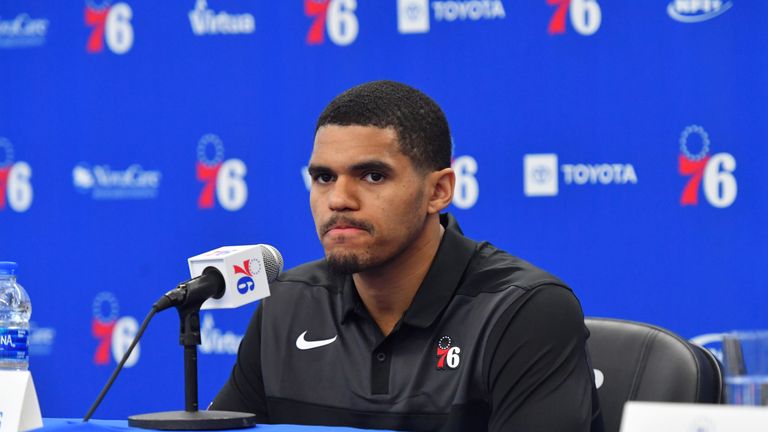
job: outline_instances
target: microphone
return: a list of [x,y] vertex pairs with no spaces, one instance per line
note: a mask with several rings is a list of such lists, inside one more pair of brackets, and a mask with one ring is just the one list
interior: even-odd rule
[[197,377],[197,345],[201,344],[199,309],[233,308],[270,296],[269,283],[276,279],[283,268],[283,258],[275,248],[269,245],[255,245],[222,247],[188,259],[192,279],[184,282],[162,296],[153,306],[121,360],[82,421],[87,422],[100,404],[155,314],[171,307],[177,307],[181,324],[180,331],[180,342],[184,347],[185,399],[185,411],[175,411],[129,416],[128,426],[150,429],[175,430],[213,430],[243,428],[253,426],[256,421],[255,415],[248,413],[198,410]]
[[235,308],[270,296],[269,283],[275,280],[283,268],[284,262],[280,252],[270,245],[259,244],[243,246],[226,246],[189,258],[188,263],[192,279],[184,282],[162,296],[152,307],[158,312],[177,305],[188,304],[202,304],[201,310],[212,309]]

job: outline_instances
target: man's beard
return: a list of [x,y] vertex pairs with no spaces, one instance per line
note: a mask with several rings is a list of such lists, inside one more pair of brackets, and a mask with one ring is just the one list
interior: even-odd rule
[[[391,255],[384,257],[377,257],[372,249],[368,249],[361,253],[333,253],[326,255],[326,261],[331,272],[341,275],[349,275],[376,268],[385,265],[402,254],[417,238],[423,227],[423,220],[422,223],[412,225],[403,243]],[[321,228],[320,232],[326,232],[336,224],[341,223],[367,231],[370,235],[375,236],[376,234],[373,224],[366,221],[354,219],[349,217],[335,216],[325,223]],[[421,201],[424,192],[422,189],[414,199],[414,207]]]
[[377,268],[385,265],[397,258],[409,247],[413,244],[420,231],[420,225],[416,225],[406,236],[405,241],[392,253],[387,256],[378,256],[369,249],[359,253],[349,252],[333,253],[326,255],[326,261],[331,272],[340,275],[349,275]]
[[361,260],[360,257],[354,254],[333,254],[326,257],[326,261],[331,272],[340,275],[349,275],[360,272],[366,268],[366,263]]

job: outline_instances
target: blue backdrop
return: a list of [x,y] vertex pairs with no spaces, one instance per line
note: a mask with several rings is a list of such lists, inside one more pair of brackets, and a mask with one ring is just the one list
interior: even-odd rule
[[[459,182],[452,211],[469,237],[489,241],[554,273],[574,287],[587,315],[628,318],[658,324],[688,337],[737,328],[765,327],[768,296],[758,271],[768,259],[766,183],[761,173],[766,161],[768,77],[768,3],[740,0],[665,0],[637,2],[598,0],[326,0],[54,1],[3,0],[0,4],[0,259],[20,262],[20,280],[33,298],[32,369],[45,417],[84,415],[156,298],[188,277],[186,258],[223,245],[267,243],[277,246],[289,267],[322,256],[309,209],[304,167],[311,151],[314,121],[335,94],[373,78],[400,80],[425,91],[443,107],[451,124]],[[182,356],[175,313],[159,314],[96,416],[116,419],[130,414],[183,408]],[[237,344],[256,305],[203,314],[204,340],[200,362],[200,401],[206,405],[229,374]]]

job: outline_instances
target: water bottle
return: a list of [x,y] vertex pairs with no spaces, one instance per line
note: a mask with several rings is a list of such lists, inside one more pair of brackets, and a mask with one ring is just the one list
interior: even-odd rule
[[28,344],[29,322],[31,311],[31,303],[28,295],[24,288],[16,282],[16,274],[18,266],[15,262],[6,262],[0,261],[0,370],[28,370]]

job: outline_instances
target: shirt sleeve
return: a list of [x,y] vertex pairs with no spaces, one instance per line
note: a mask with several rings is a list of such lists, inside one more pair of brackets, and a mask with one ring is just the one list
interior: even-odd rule
[[491,400],[491,413],[488,430],[492,432],[501,431],[528,432],[533,431],[581,432],[602,431],[602,423],[586,347],[588,334],[579,302],[569,289],[555,285],[544,285],[534,289],[510,306],[497,323],[491,334],[487,348],[484,373]]
[[265,394],[261,369],[261,338],[262,304],[259,304],[258,309],[254,314],[238,349],[237,359],[230,376],[209,407],[210,410],[217,410],[254,413],[257,418],[257,423],[268,423],[268,419]]

